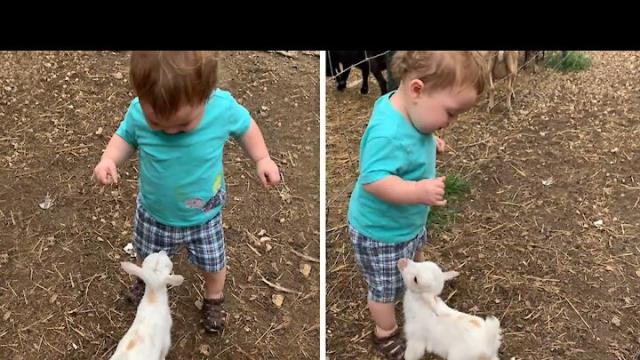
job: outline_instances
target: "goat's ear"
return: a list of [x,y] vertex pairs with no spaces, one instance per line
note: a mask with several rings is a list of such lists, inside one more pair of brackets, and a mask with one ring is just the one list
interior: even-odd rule
[[142,279],[144,279],[143,274],[143,269],[137,265],[133,263],[129,262],[121,262],[121,266],[124,271],[131,275],[137,276],[138,277]]
[[459,275],[459,272],[455,271],[446,271],[448,272],[444,272],[443,275],[444,281],[447,281],[453,279]]
[[169,275],[166,280],[166,283],[169,285],[174,286],[178,286],[182,284],[184,280],[184,277],[181,275]]
[[405,258],[403,258],[399,260],[397,264],[399,270],[402,271],[408,266],[408,260]]

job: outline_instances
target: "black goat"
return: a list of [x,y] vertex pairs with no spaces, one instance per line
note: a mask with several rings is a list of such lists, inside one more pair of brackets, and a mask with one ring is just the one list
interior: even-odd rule
[[375,50],[366,50],[362,51],[326,51],[326,75],[336,77],[338,91],[343,91],[346,87],[351,68],[354,65],[361,70],[363,79],[360,92],[363,94],[368,94],[368,79],[370,71],[374,75],[380,88],[381,94],[387,93],[387,83],[382,73],[387,67],[387,63],[384,55],[385,51]]

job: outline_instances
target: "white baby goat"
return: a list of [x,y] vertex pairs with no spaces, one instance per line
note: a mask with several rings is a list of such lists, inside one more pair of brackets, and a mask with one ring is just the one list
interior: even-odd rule
[[402,259],[397,263],[407,289],[404,296],[403,306],[405,321],[404,329],[407,342],[407,348],[405,354],[405,360],[416,360],[421,358],[426,351],[436,354],[448,360],[499,360],[498,354],[501,338],[500,322],[494,317],[489,317],[485,320],[479,317],[463,313],[449,307],[439,298],[444,286],[444,282],[459,275],[454,271],[443,272],[439,266],[432,262],[416,262],[406,259]]
[[183,283],[184,278],[180,275],[171,275],[173,264],[165,252],[161,251],[149,255],[144,259],[142,268],[131,262],[121,262],[123,271],[141,278],[146,284],[145,293],[138,307],[136,316],[130,328],[119,343],[111,360],[148,360],[165,359],[171,344],[170,334],[172,322],[168,299],[167,285],[177,286]]

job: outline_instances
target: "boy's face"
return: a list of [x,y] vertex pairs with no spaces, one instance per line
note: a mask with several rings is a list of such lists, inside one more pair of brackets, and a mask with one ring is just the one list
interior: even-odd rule
[[430,133],[448,126],[456,119],[458,115],[467,111],[476,103],[478,97],[474,87],[467,86],[436,90],[428,92],[423,91],[424,85],[421,80],[413,79],[409,85],[409,89],[411,102],[407,110],[411,120],[416,128],[423,133]]
[[204,104],[194,105],[182,105],[175,113],[168,117],[164,118],[157,118],[152,108],[149,104],[141,101],[140,103],[148,126],[153,130],[159,130],[171,135],[183,132],[189,132],[196,128],[202,117],[204,108]]

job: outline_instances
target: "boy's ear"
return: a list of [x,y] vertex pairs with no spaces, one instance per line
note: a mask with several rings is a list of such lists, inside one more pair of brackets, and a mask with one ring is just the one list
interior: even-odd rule
[[422,94],[424,87],[424,83],[422,80],[418,79],[414,79],[409,82],[408,87],[409,95],[411,100],[416,101],[421,94]]

